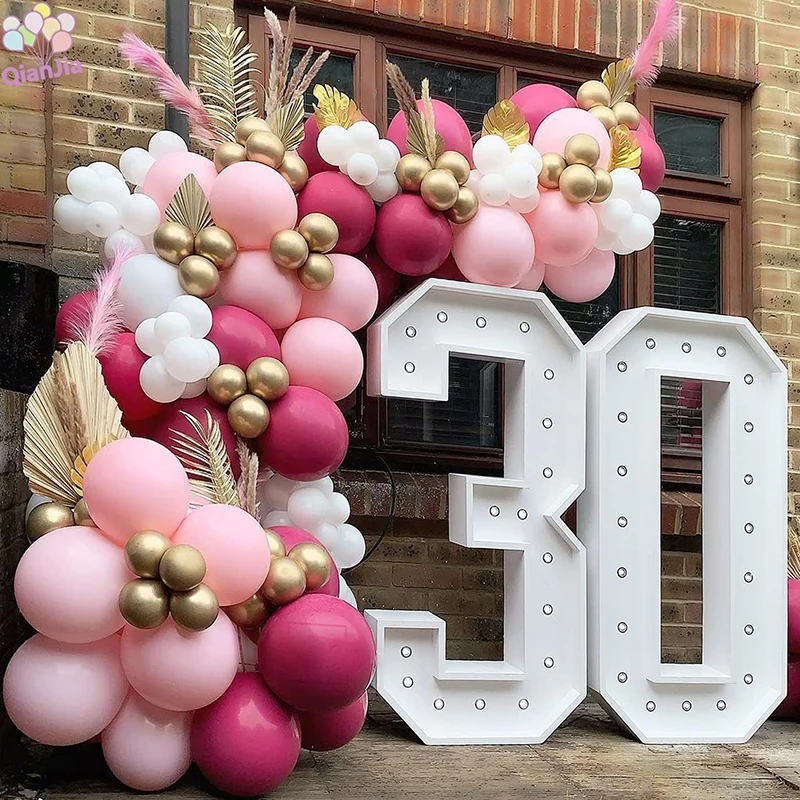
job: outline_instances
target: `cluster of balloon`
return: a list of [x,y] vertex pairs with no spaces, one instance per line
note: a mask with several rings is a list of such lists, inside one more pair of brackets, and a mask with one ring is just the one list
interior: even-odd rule
[[788,617],[788,653],[787,676],[787,696],[772,715],[774,719],[800,721],[800,536],[795,529],[790,528],[789,538]]

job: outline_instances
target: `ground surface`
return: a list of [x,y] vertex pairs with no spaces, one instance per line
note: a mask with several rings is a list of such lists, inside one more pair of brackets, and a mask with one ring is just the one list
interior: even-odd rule
[[[800,724],[770,722],[745,746],[645,746],[622,734],[597,706],[585,704],[545,744],[534,746],[498,747],[423,747],[400,722],[383,717],[372,719],[357,740],[343,750],[328,754],[302,753],[297,767],[286,783],[270,796],[270,800],[540,800],[772,800],[800,800]],[[25,798],[29,800],[89,800],[147,797],[124,789],[108,775],[96,744],[63,750],[22,750],[13,759],[17,774],[0,787],[0,798]],[[211,794],[199,773],[192,771],[178,786],[156,797],[199,800]]]

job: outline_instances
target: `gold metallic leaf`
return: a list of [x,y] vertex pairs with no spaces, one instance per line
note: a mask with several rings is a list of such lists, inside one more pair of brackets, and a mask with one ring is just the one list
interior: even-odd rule
[[281,141],[287,151],[297,149],[304,139],[304,107],[303,98],[300,94],[286,104],[281,106],[271,115],[267,119],[267,123],[272,131]]
[[186,227],[195,235],[202,229],[210,226],[213,222],[207,198],[194,174],[190,173],[183,181],[165,209],[165,217],[167,221],[177,222]]
[[611,94],[611,98],[610,107],[622,101],[634,93],[635,85],[632,75],[633,59],[629,57],[620,61],[609,64],[602,74],[602,81]]
[[629,128],[623,125],[617,125],[609,133],[611,140],[611,151],[608,170],[609,172],[619,168],[628,168],[638,173],[641,163],[641,148]]
[[314,107],[314,112],[319,131],[330,125],[338,125],[347,129],[361,119],[361,112],[356,103],[345,94],[334,87],[327,85],[316,84],[313,90],[313,94],[317,101]]
[[88,464],[101,448],[112,441],[115,441],[117,437],[113,435],[109,435],[84,447],[80,454],[75,458],[73,468],[71,472],[71,480],[78,493],[82,496],[83,492],[83,481]]
[[482,136],[491,135],[498,135],[505,140],[510,149],[530,141],[530,127],[520,109],[510,99],[502,99],[484,115],[482,130]]

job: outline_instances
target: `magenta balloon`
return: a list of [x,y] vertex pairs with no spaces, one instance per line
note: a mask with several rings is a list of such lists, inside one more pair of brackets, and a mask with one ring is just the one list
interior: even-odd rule
[[532,266],[515,287],[519,289],[523,289],[531,291],[538,291],[540,288],[544,279],[546,266],[545,264],[537,259],[535,259]]
[[788,579],[788,653],[800,656],[800,580],[796,580]]
[[[444,149],[457,151],[463,155],[472,163],[472,138],[466,123],[459,113],[451,105],[433,98],[432,102],[436,131],[444,138]],[[409,152],[407,143],[408,129],[405,117],[402,112],[397,112],[389,124],[386,137],[396,145],[403,156]],[[422,100],[417,100],[417,107],[422,113],[423,109]]]
[[281,358],[280,346],[273,331],[261,318],[246,310],[235,306],[224,305],[212,309],[212,327],[206,338],[216,346],[219,352],[221,364],[233,364],[245,371],[253,360],[262,357]]
[[117,402],[123,415],[123,424],[145,420],[155,416],[163,410],[163,405],[149,398],[142,390],[139,379],[139,373],[142,366],[148,358],[136,345],[134,332],[123,331],[114,335],[112,343],[107,350],[98,356],[101,366],[104,380],[109,391]]
[[74,326],[86,322],[90,303],[93,303],[96,296],[96,290],[87,290],[70,296],[59,309],[56,317],[55,326],[56,342],[61,343],[75,341]]
[[114,635],[96,642],[85,644],[60,643],[37,634],[23,644],[12,657],[5,672],[3,687],[3,701],[9,717],[23,734],[43,744],[54,746],[71,745],[86,741],[98,735],[113,719],[119,710],[129,688],[120,663],[120,637]]
[[544,118],[558,110],[576,107],[576,101],[570,94],[558,87],[548,84],[532,84],[520,89],[511,96],[510,100],[519,107],[530,127],[531,139]]
[[194,175],[208,198],[217,179],[217,171],[212,161],[198,154],[187,152],[174,152],[161,157],[148,170],[142,190],[146,194],[154,200],[162,211],[162,219],[164,210],[186,177],[190,174]]
[[222,697],[209,706],[195,713],[192,725],[191,741],[193,758],[206,778],[220,791],[243,797],[257,796],[273,790],[287,778],[294,768],[300,751],[300,731],[296,714],[281,703],[265,685],[257,673],[239,673]]
[[172,785],[182,777],[191,764],[191,747],[190,742],[191,714],[187,712],[174,712],[156,707],[131,690],[117,715],[101,736],[102,749],[106,762],[113,773],[122,783],[139,791],[159,791]]
[[647,136],[655,141],[656,137],[652,126],[650,122],[643,116],[645,115],[640,114],[640,123],[637,129],[637,133],[643,133]]
[[337,167],[329,164],[322,159],[318,152],[317,143],[319,135],[319,128],[315,117],[313,114],[306,119],[304,126],[304,136],[303,140],[297,149],[297,153],[305,162],[311,176],[321,172],[330,171],[338,171]]
[[221,696],[228,687],[236,674],[239,658],[237,629],[224,613],[220,613],[215,622],[205,631],[194,633],[178,628],[171,618],[155,629],[145,630],[126,625],[121,638],[121,659],[125,674],[132,687],[144,698],[160,708],[175,711],[191,711],[209,704]]
[[379,211],[374,240],[379,255],[390,268],[402,274],[414,276],[431,274],[442,265],[450,252],[453,241],[453,235],[445,214],[430,209],[419,195],[400,193],[384,204]]
[[654,139],[639,131],[635,131],[634,135],[641,149],[641,164],[639,174],[644,189],[653,192],[657,192],[664,180],[666,169],[664,153]]
[[364,249],[370,241],[375,228],[376,216],[375,205],[367,191],[351,181],[349,177],[341,173],[325,171],[312,176],[298,196],[298,220],[310,213],[322,213],[332,218],[338,227],[339,237],[335,250],[340,253],[355,254]]
[[576,303],[588,302],[600,296],[608,287],[613,279],[615,270],[615,257],[613,252],[594,249],[584,260],[574,265],[562,267],[548,265],[545,272],[544,281],[548,289],[563,300]]
[[597,142],[600,148],[600,156],[596,166],[606,169],[609,164],[611,146],[608,132],[600,120],[585,110],[574,108],[564,108],[553,113],[544,119],[538,127],[532,139],[533,146],[541,153],[556,153],[563,154],[567,141],[573,136],[579,134],[586,134],[592,136]]
[[348,445],[348,431],[346,421],[334,402],[320,392],[310,388],[299,386],[290,386],[286,393],[278,400],[270,404],[270,423],[266,431],[258,440],[258,450],[263,465],[291,480],[311,481],[327,476],[340,466],[346,454]]
[[582,204],[574,204],[567,201],[560,191],[542,191],[539,204],[534,211],[524,215],[534,235],[537,258],[548,265],[559,266],[567,266],[575,264],[587,257],[597,241],[598,227],[597,217],[588,203]]
[[372,273],[377,285],[378,293],[378,300],[376,313],[380,314],[390,306],[399,292],[401,285],[401,278],[399,274],[387,266],[378,254],[374,247],[370,247],[360,256]]
[[16,599],[23,616],[37,631],[54,640],[71,643],[87,643],[108,637],[123,627],[124,621],[118,607],[120,590],[133,576],[126,567],[122,550],[94,527],[74,526],[55,530],[34,542],[24,553],[16,571],[14,585]]
[[309,594],[275,611],[268,619],[262,631],[258,648],[260,671],[268,685],[277,696],[292,707],[301,711],[324,713],[342,709],[354,702],[364,693],[371,679],[375,663],[375,644],[370,628],[359,612],[343,600],[320,594]]
[[339,573],[333,558],[321,542],[309,532],[297,527],[287,526],[274,526],[270,528],[283,540],[287,552],[298,543],[305,542],[309,542],[317,544],[325,549],[331,559],[333,566],[331,577],[326,584],[318,589],[307,592],[309,594],[324,594],[339,598]]
[[316,713],[302,712],[298,713],[302,738],[301,745],[304,749],[315,751],[329,751],[337,749],[347,744],[355,738],[362,729],[367,714],[367,695],[365,692],[361,697],[351,704],[340,710],[327,713]]
[[773,719],[791,721],[800,721],[800,661],[789,661],[787,667],[787,695],[776,709],[771,716]]

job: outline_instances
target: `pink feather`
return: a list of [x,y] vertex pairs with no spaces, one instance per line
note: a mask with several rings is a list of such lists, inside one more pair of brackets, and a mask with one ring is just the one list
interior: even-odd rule
[[658,0],[655,17],[650,30],[633,55],[632,77],[637,84],[650,85],[656,80],[658,73],[656,62],[661,44],[674,38],[678,35],[681,25],[677,0]]
[[122,56],[131,61],[136,68],[146,73],[155,80],[157,90],[162,98],[172,106],[187,116],[192,134],[202,143],[213,146],[216,142],[210,117],[196,89],[186,85],[183,81],[169,66],[161,55],[152,47],[130,32],[125,32],[119,46]]

